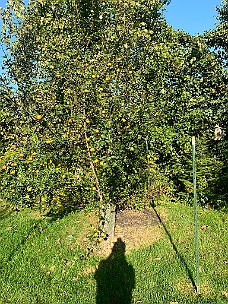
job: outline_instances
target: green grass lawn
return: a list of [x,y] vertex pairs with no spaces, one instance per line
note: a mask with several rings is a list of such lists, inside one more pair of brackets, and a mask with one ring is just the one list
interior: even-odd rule
[[[27,210],[16,212],[1,206],[0,217],[0,303],[50,304],[67,303],[95,304],[97,296],[97,284],[98,280],[96,276],[100,276],[99,281],[116,289],[120,288],[123,277],[127,274],[129,283],[134,272],[135,284],[132,295],[132,303],[161,304],[176,302],[180,304],[202,303],[228,303],[228,215],[221,212],[199,208],[199,237],[201,289],[201,295],[197,296],[194,290],[195,276],[193,217],[193,207],[167,202],[160,205],[155,208],[162,221],[160,225],[162,236],[159,240],[150,246],[128,252],[125,256],[107,260],[102,262],[105,258],[99,257],[91,254],[87,257],[86,244],[86,235],[91,233],[91,220],[94,216],[88,217],[84,211],[79,211],[59,219],[41,216],[36,212]],[[115,299],[103,303],[121,303]],[[113,276],[111,281],[107,279],[110,272]],[[123,299],[122,303],[130,304],[129,300]],[[106,266],[110,271],[103,270]],[[106,285],[104,289],[108,290]]]

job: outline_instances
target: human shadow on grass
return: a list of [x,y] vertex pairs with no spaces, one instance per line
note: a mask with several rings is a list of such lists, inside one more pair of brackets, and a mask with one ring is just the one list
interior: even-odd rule
[[97,285],[96,304],[130,304],[132,299],[132,291],[135,286],[135,272],[133,266],[129,264],[126,260],[125,253],[125,244],[120,237],[114,245],[111,253],[107,259],[100,262],[100,263],[94,277],[96,281]]
[[164,223],[164,222],[154,207],[153,206],[154,211],[156,214],[167,235],[171,244],[181,263],[185,268],[186,270],[186,272],[195,290],[197,289],[192,272],[189,267],[187,263],[183,257],[178,250],[174,242],[172,237],[165,224]]

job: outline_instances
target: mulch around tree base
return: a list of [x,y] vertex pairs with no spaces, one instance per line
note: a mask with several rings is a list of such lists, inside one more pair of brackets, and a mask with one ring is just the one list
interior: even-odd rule
[[99,247],[97,253],[98,255],[107,256],[111,253],[113,246],[119,237],[125,244],[127,253],[133,249],[136,250],[143,246],[149,246],[160,239],[162,235],[162,225],[160,219],[154,210],[155,209],[150,208],[142,211],[126,210],[121,211],[116,213],[116,217],[115,234],[113,238],[102,242]]
[[122,228],[131,226],[138,227],[147,226],[152,226],[160,224],[160,221],[157,215],[153,209],[145,209],[140,212],[139,211],[127,210],[121,211],[116,214],[116,226],[122,227]]

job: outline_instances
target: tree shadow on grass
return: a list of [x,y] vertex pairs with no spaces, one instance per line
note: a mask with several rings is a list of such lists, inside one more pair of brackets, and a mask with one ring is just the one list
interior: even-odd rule
[[173,249],[177,255],[181,263],[184,267],[189,278],[195,290],[197,289],[192,272],[189,267],[187,263],[183,257],[178,250],[176,246],[170,233],[167,228],[162,219],[158,213],[155,208],[153,208],[159,220],[159,221],[163,227],[166,233],[173,248]]
[[9,217],[13,212],[13,210],[11,209],[12,208],[6,205],[1,205],[0,203],[0,220],[4,220],[2,219]]
[[[23,251],[23,248],[25,244],[32,234],[32,233],[36,231],[36,232],[40,231],[41,234],[40,227],[41,221],[37,221],[33,222],[33,225],[31,225],[29,230],[27,231],[26,236],[23,235],[19,232],[15,242],[10,244],[10,248],[9,246],[6,251],[7,253],[5,256],[4,261],[3,259],[0,263],[0,270],[2,266],[3,267],[4,264],[7,264],[13,260],[14,256],[18,254]],[[2,246],[4,246],[3,244]],[[12,230],[13,232],[13,229]]]
[[107,259],[100,262],[100,263],[94,277],[97,283],[96,304],[130,304],[132,299],[132,291],[135,287],[135,272],[133,266],[129,264],[126,260],[125,253],[125,243],[119,237],[117,241],[114,245],[111,253]]

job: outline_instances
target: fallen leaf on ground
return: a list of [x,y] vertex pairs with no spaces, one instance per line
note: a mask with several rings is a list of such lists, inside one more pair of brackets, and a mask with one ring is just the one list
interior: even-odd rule
[[95,271],[94,267],[90,267],[84,270],[84,274],[88,274],[96,272]]
[[54,270],[56,266],[52,265],[54,266],[50,267],[49,271],[54,271]]
[[204,225],[200,227],[202,228],[200,229],[205,230],[211,228],[211,226],[205,225]]
[[222,295],[223,295],[228,298],[228,292],[222,291]]
[[74,277],[73,276],[72,281],[77,281],[78,279],[78,277]]
[[55,243],[60,244],[60,238],[55,241],[57,242]]

